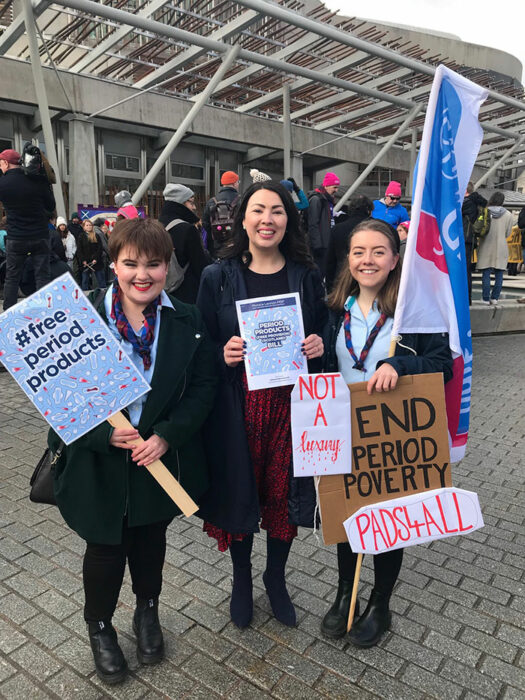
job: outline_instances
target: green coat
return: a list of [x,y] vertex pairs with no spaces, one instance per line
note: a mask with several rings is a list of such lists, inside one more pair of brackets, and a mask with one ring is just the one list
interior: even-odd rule
[[[198,309],[171,298],[174,308],[163,307],[155,365],[150,391],[144,404],[138,429],[145,440],[155,432],[171,445],[162,458],[163,462],[194,500],[198,500],[208,487],[208,471],[203,449],[200,429],[213,404],[217,377],[214,348],[208,337]],[[128,526],[139,526],[173,518],[181,512],[145,468],[140,467],[131,460],[129,451],[109,445],[112,429],[108,422],[104,422],[65,448],[56,467],[54,487],[58,507],[67,524],[89,543],[120,544],[123,520],[127,512]],[[56,449],[60,438],[50,430],[48,441],[51,448]],[[103,301],[97,311],[107,322]]]

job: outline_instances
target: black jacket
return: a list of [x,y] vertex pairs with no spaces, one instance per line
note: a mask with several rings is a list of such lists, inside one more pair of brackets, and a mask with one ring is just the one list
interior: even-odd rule
[[178,262],[184,268],[188,263],[189,266],[185,273],[183,283],[172,293],[176,298],[185,303],[195,304],[201,276],[203,269],[210,263],[210,259],[203,247],[200,233],[195,225],[199,219],[190,209],[182,204],[170,201],[165,201],[158,220],[165,226],[177,218],[183,221],[175,225],[168,231],[171,237]]
[[[217,250],[211,234],[211,222],[210,218],[213,199],[209,199],[203,211],[202,222],[203,227],[207,234],[207,248],[212,258],[217,258]],[[226,186],[220,189],[215,198],[219,202],[224,201],[230,203],[239,195],[237,188]]]
[[370,212],[364,208],[352,211],[344,220],[334,226],[331,231],[327,255],[325,279],[328,293],[332,290],[336,277],[342,263],[345,261],[348,254],[348,245],[349,235],[354,228],[362,221],[370,217]]
[[[202,276],[197,302],[212,340],[215,344],[219,366],[220,380],[217,398],[205,430],[207,437],[206,446],[212,480],[211,489],[201,502],[200,514],[205,519],[231,533],[244,533],[257,532],[260,517],[257,488],[244,425],[244,391],[242,381],[243,365],[230,369],[224,362],[223,349],[226,342],[234,335],[239,335],[239,331],[235,302],[247,298],[245,279],[238,260],[222,260],[206,268]],[[310,269],[288,260],[287,265],[289,289],[300,293],[305,335],[313,333],[321,334],[327,315],[323,299],[324,293],[318,269]],[[311,478],[291,478],[289,494],[289,520],[294,524],[312,527],[315,507],[315,489]],[[320,371],[320,363],[313,361],[310,371]]]
[[[84,269],[83,262],[87,262],[95,270],[102,270],[104,267],[103,252],[103,247],[100,239],[95,232],[96,242],[93,243],[89,241],[87,233],[84,230],[79,237],[77,243],[77,255],[82,269]],[[96,260],[96,264],[92,265],[92,260]]]
[[14,168],[7,171],[0,179],[0,198],[7,215],[7,232],[8,238],[17,239],[45,239],[49,238],[48,225],[49,215],[55,208],[55,201],[50,184],[44,176],[31,176],[25,175],[21,168]]
[[[448,333],[436,333],[434,334],[407,334],[402,337],[401,342],[404,347],[397,343],[394,357],[384,359],[378,362],[376,368],[387,362],[395,369],[399,376],[415,374],[443,372],[445,384],[452,378],[452,368],[453,362],[448,340]],[[343,314],[338,312],[330,311],[328,321],[323,336],[325,347],[324,370],[328,372],[338,372],[338,362],[336,352],[336,342],[343,320]]]
[[471,243],[473,238],[472,225],[476,220],[478,213],[478,206],[487,207],[487,200],[477,192],[474,192],[468,196],[465,196],[462,207],[462,218],[465,243]]
[[517,224],[519,228],[523,231],[525,228],[525,205],[521,210],[519,214]]
[[312,251],[326,249],[328,248],[330,238],[332,214],[330,205],[333,204],[333,199],[328,193],[316,191],[309,196],[308,219],[308,235],[310,246]]

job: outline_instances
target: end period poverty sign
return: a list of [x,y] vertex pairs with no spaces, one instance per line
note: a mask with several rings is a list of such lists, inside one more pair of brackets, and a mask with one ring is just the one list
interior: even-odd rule
[[0,315],[0,359],[40,413],[66,444],[71,443],[149,391],[150,387],[130,359],[121,349],[114,337],[68,272]]

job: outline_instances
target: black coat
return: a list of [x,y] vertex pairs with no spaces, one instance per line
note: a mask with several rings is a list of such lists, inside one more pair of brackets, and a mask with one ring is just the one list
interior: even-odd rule
[[7,171],[4,176],[0,177],[0,198],[7,215],[7,237],[13,239],[37,239],[49,237],[48,226],[49,215],[55,208],[55,199],[49,182],[44,176],[26,176],[21,168],[14,168]]
[[[452,368],[453,362],[448,339],[448,333],[436,333],[434,334],[407,334],[403,336],[401,341],[404,347],[396,343],[395,356],[378,362],[376,368],[385,363],[390,364],[400,376],[415,374],[443,372],[445,384],[452,378]],[[336,352],[336,342],[343,320],[343,314],[338,312],[330,311],[328,320],[323,337],[325,345],[324,370],[328,372],[338,372],[338,362]]]
[[473,238],[472,225],[475,222],[478,215],[478,206],[487,207],[487,200],[477,192],[474,192],[468,196],[465,196],[462,207],[462,218],[465,243],[471,243]]
[[[210,491],[201,501],[200,515],[209,522],[231,533],[258,532],[260,515],[257,488],[244,425],[244,391],[242,381],[243,365],[231,369],[224,363],[223,348],[227,341],[239,332],[235,302],[247,298],[246,286],[240,262],[236,260],[223,260],[207,267],[202,276],[197,302],[212,340],[215,344],[220,368],[220,380],[217,398],[205,430],[207,437],[206,445],[212,483]],[[288,260],[287,265],[289,290],[300,294],[305,334],[321,334],[327,315],[323,299],[324,292],[318,269],[310,269]],[[291,478],[289,494],[289,521],[296,525],[313,526],[315,506],[315,489],[311,478]],[[310,371],[320,371],[320,363],[313,361]]]
[[[202,217],[202,224],[207,234],[207,248],[212,258],[216,258],[218,252],[211,234],[211,207],[213,203],[213,199],[209,199],[205,206]],[[235,187],[225,186],[220,189],[215,198],[219,202],[224,201],[230,203],[234,201],[239,196],[239,192]]]
[[[79,237],[77,243],[77,253],[82,269],[85,269],[82,262],[86,262],[95,270],[101,270],[104,268],[103,249],[102,242],[95,232],[96,241],[92,243],[89,239],[87,234],[84,230]],[[92,265],[92,260],[96,260],[96,264]]]
[[203,246],[200,233],[195,225],[199,219],[188,207],[173,201],[165,201],[158,220],[165,226],[176,219],[182,219],[181,223],[175,224],[168,232],[171,236],[176,256],[179,263],[183,268],[188,264],[188,268],[185,273],[183,283],[172,293],[176,298],[185,303],[195,304],[202,271],[211,261]]
[[348,244],[350,232],[361,222],[370,217],[369,211],[363,208],[352,211],[344,220],[334,226],[331,231],[327,255],[325,280],[326,282],[327,292],[331,291],[340,268],[341,264],[345,262],[349,249]]
[[328,248],[330,237],[332,216],[330,204],[333,204],[333,198],[326,192],[316,190],[309,196],[308,219],[308,235],[310,246],[313,251],[323,250]]

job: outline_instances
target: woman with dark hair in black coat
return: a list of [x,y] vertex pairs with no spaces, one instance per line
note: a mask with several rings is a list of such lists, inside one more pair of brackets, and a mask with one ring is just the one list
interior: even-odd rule
[[300,294],[305,334],[304,355],[315,364],[323,354],[323,344],[320,336],[326,317],[324,291],[319,273],[309,253],[305,237],[300,230],[297,210],[289,193],[278,183],[266,181],[251,186],[242,198],[234,224],[233,239],[222,259],[204,270],[197,300],[212,339],[216,345],[220,363],[220,382],[218,396],[207,427],[207,438],[212,486],[201,508],[205,531],[217,540],[221,552],[229,548],[233,564],[233,586],[230,610],[233,622],[239,627],[246,627],[252,619],[253,609],[251,566],[253,535],[261,527],[267,530],[267,564],[263,579],[275,617],[286,625],[293,626],[296,622],[295,610],[286,589],[284,570],[292,542],[297,533],[297,525],[312,526],[314,521],[315,493],[312,478],[291,478],[290,386],[248,391],[243,361],[244,345],[240,336],[236,310],[236,300],[296,292]]

